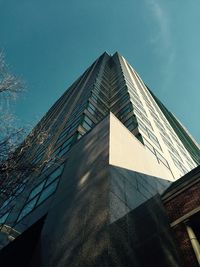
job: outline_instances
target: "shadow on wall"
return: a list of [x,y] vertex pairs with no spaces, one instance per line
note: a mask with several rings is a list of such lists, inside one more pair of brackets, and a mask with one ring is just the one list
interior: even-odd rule
[[80,266],[106,266],[109,241],[108,229],[109,213],[109,175],[108,171],[109,147],[109,126],[107,118],[104,127],[95,127],[92,132],[85,136],[72,148],[60,183],[46,221],[32,266]]
[[7,246],[0,250],[0,266],[5,267],[17,267],[15,266],[25,267],[29,266],[34,251],[37,245],[46,216],[47,215],[45,215],[22,234],[18,236],[15,240],[7,245]]
[[[115,267],[149,266],[160,267],[179,266],[169,228],[162,206],[158,200],[160,198],[153,198],[131,211],[131,203],[126,200],[131,197],[131,193],[136,192],[134,183],[136,183],[136,188],[142,192],[141,186],[142,184],[144,189],[152,178],[146,177],[145,179],[141,174],[118,168],[109,165],[109,125],[108,120],[104,120],[104,127],[96,127],[76,144],[72,148],[59,185],[45,221],[36,250],[32,247],[33,257],[31,264],[25,266],[38,267]],[[111,224],[111,216],[113,214],[113,205],[116,213],[118,209],[119,220],[115,215],[115,222]],[[112,203],[111,198],[113,193],[121,202]],[[124,215],[121,209],[122,202],[126,212]],[[154,265],[148,264],[154,260]],[[26,242],[20,246],[26,246]],[[16,239],[12,244],[14,246]],[[126,177],[122,176],[126,173]]]
[[178,267],[182,266],[180,260],[179,254],[176,247],[164,208],[159,195],[157,195],[124,216],[124,217],[113,223],[109,226],[110,236],[112,244],[112,254],[111,259],[114,263],[109,266],[130,266],[147,267],[151,266],[158,267]]
[[140,205],[145,202],[152,197],[159,193],[160,194],[170,185],[169,181],[155,177],[142,173],[137,172],[116,166],[110,165],[109,170],[110,168],[110,221],[111,223],[120,218],[127,213],[132,210],[136,208]]

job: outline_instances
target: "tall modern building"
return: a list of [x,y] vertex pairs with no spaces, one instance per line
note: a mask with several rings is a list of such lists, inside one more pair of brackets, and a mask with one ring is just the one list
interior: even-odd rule
[[[13,190],[16,193],[6,197],[2,191],[0,214],[1,232],[1,247],[8,245],[8,240],[18,236],[15,240],[7,246],[12,251],[12,243],[28,252],[23,255],[26,266],[80,266],[144,266],[141,261],[145,255],[138,248],[145,249],[145,234],[149,228],[153,229],[151,218],[156,222],[156,229],[151,231],[159,233],[156,250],[152,249],[152,255],[156,255],[156,251],[162,254],[163,264],[153,266],[179,266],[179,258],[163,209],[156,199],[175,181],[186,174],[199,165],[200,161],[200,155],[199,146],[180,122],[161,102],[145,84],[138,74],[122,56],[117,53],[111,55],[104,53],[74,82],[49,110],[27,138],[31,144],[30,148],[25,150],[19,159],[19,164],[28,161],[40,167],[18,182]],[[44,142],[40,142],[41,134],[46,133]],[[141,211],[145,203],[149,203],[143,211]],[[15,177],[10,180],[14,181]]]

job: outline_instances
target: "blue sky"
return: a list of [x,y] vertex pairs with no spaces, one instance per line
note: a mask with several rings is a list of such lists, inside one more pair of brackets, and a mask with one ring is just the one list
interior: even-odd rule
[[199,102],[200,96],[200,36],[199,32],[200,18],[200,0],[189,1],[177,0],[59,0],[0,0],[0,46],[5,52],[7,61],[10,65],[13,72],[21,76],[26,82],[28,90],[15,102],[15,111],[22,123],[34,125],[38,121],[65,90],[99,55],[105,51],[112,53],[119,51],[137,71],[153,91],[180,120],[198,141],[200,141],[200,126],[199,122],[200,112]]

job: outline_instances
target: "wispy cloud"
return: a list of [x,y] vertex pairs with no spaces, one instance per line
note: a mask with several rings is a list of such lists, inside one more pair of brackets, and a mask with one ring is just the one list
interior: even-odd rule
[[173,72],[169,70],[171,70],[173,66],[175,59],[175,50],[172,36],[170,20],[170,15],[167,11],[166,7],[163,6],[160,0],[146,0],[146,5],[149,11],[151,21],[152,20],[153,21],[152,32],[150,32],[150,37],[148,41],[150,45],[152,45],[157,54],[161,56],[164,59],[165,63],[161,69],[164,77],[163,78],[163,86],[162,91],[166,91],[171,82],[173,78]]
[[146,0],[147,5],[149,8],[153,18],[155,20],[157,28],[157,31],[153,33],[151,34],[153,34],[150,40],[150,43],[154,44],[158,42],[158,41],[161,42],[165,49],[167,49],[171,48],[172,43],[171,40],[171,35],[170,28],[169,17],[166,11],[157,0]]

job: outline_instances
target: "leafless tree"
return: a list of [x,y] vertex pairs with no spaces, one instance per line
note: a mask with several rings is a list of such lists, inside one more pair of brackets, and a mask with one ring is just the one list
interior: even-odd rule
[[5,58],[3,53],[1,50],[0,55],[0,93],[5,93],[8,95],[6,96],[12,97],[19,93],[20,92],[24,91],[24,82],[20,79],[14,75],[10,73],[8,66],[5,61]]
[[[49,136],[49,130],[44,130],[42,126],[38,126],[37,129],[38,134],[33,131],[27,136],[27,133],[30,129],[30,127],[24,127],[22,128],[17,125],[15,116],[12,114],[10,106],[12,102],[16,99],[19,94],[25,90],[25,83],[19,78],[11,73],[5,61],[4,53],[0,52],[0,205],[7,198],[15,195],[20,184],[32,173],[53,162],[51,145],[46,149],[45,149],[42,161],[34,162],[30,155],[28,155],[34,139],[34,148],[30,150],[40,150],[44,149],[44,145]],[[25,156],[27,160],[23,160]]]

